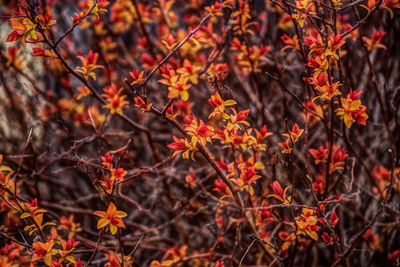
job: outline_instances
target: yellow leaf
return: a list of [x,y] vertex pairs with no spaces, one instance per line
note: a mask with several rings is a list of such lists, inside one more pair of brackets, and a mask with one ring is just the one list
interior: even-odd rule
[[12,169],[10,167],[3,165],[1,166],[0,167],[0,171],[12,171]]
[[51,255],[49,252],[44,258],[44,263],[49,266],[51,265]]
[[237,103],[235,100],[229,99],[225,101],[224,100],[224,105],[226,106],[230,106],[238,104]]
[[24,227],[24,231],[26,231],[33,227],[36,227],[33,225],[29,225]]
[[127,215],[128,214],[122,211],[116,211],[115,217],[122,218],[126,217]]
[[29,236],[31,236],[33,232],[35,232],[37,229],[36,228],[34,229],[29,232]]
[[24,219],[31,216],[31,214],[27,212],[23,212],[25,213],[21,214],[20,218],[23,219]]
[[94,211],[93,214],[100,217],[107,217],[107,214],[103,211]]
[[44,223],[42,227],[54,225],[57,225],[55,223],[51,222],[46,222],[45,225]]
[[308,232],[308,235],[313,239],[316,241],[318,241],[318,236],[316,232]]
[[110,221],[106,218],[103,218],[99,220],[97,224],[97,229],[100,229],[106,226],[109,222]]
[[111,234],[115,235],[117,231],[118,228],[114,225],[111,224],[109,225]]

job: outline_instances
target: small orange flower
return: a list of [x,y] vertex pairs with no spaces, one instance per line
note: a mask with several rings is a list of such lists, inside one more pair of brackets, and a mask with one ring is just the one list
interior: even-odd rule
[[114,83],[111,83],[111,85],[103,89],[104,93],[104,94],[101,95],[106,98],[111,98],[115,95],[120,95],[123,90],[123,88],[119,88],[119,90]]
[[195,187],[197,179],[196,180],[196,175],[195,171],[192,171],[191,173],[185,176],[186,185],[189,187],[193,189]]
[[139,108],[140,108],[142,112],[149,111],[151,108],[152,104],[147,101],[148,100],[144,100],[139,96],[135,97],[134,96],[134,100],[136,104],[134,105]]
[[367,47],[368,51],[372,50],[373,49],[387,49],[385,45],[381,44],[381,42],[383,38],[386,34],[386,32],[378,30],[377,32],[375,28],[374,27],[373,31],[371,39],[370,39],[367,37],[362,37],[364,43]]
[[75,233],[82,231],[82,230],[79,223],[75,223],[74,220],[74,216],[72,213],[68,218],[64,216],[61,217],[59,221],[58,229],[63,229],[68,230],[69,233],[68,236],[70,238],[75,235]]
[[42,35],[38,32],[36,30],[37,26],[38,25],[34,23],[28,18],[24,17],[20,18],[18,17],[16,18],[12,18],[10,19],[11,25],[13,32],[9,34],[6,40],[6,42],[20,41],[20,42],[25,48],[26,44],[26,40],[28,40],[39,41],[43,39]]
[[323,75],[327,75],[327,72],[329,68],[329,62],[327,58],[326,57],[322,57],[316,56],[315,58],[311,56],[310,56],[306,65],[312,68],[313,68],[313,78],[319,77],[318,76],[322,73]]
[[173,98],[181,97],[182,100],[187,101],[189,98],[188,89],[191,87],[188,83],[187,85],[188,78],[184,78],[183,76],[175,76],[171,79],[172,85],[168,87],[169,92],[168,94],[168,98],[175,99]]
[[356,99],[355,99],[350,96],[351,92],[350,92],[348,96],[345,98],[341,98],[342,109],[341,107],[336,110],[336,114],[344,121],[347,128],[350,128],[354,122],[358,122],[360,124],[365,126],[366,125],[366,121],[368,118],[368,116],[365,111],[366,111],[366,106],[362,105],[360,100]]
[[342,148],[336,145],[333,145],[332,150],[332,159],[330,163],[330,173],[334,172],[336,170],[342,170],[345,163],[345,159],[348,157],[348,153]]
[[105,181],[101,180],[99,182],[103,191],[107,193],[109,195],[111,195],[114,189],[114,187],[115,179],[109,179],[111,178],[107,175],[104,180]]
[[45,243],[41,242],[34,242],[33,245],[34,250],[33,255],[31,261],[36,261],[42,259],[43,259],[44,263],[49,266],[51,265],[52,256],[56,254],[58,250],[54,249],[53,250],[54,243],[54,239],[49,241]]
[[310,154],[315,158],[315,164],[323,163],[326,162],[328,155],[328,149],[323,147],[324,146],[321,146],[317,149],[309,149]]
[[178,69],[177,72],[178,73],[182,75],[190,81],[191,83],[196,84],[198,83],[198,75],[197,73],[201,68],[202,67],[194,66],[193,65],[189,60],[185,59],[183,63],[183,67]]
[[383,190],[386,185],[390,182],[390,171],[386,168],[383,166],[376,166],[373,168],[372,175],[378,186],[380,190]]
[[175,113],[174,110],[174,104],[173,104],[167,109],[166,114],[169,118],[174,119],[179,115]]
[[230,191],[228,187],[221,179],[218,179],[214,181],[215,188],[212,190],[221,193],[225,196],[222,197],[230,196],[231,195]]
[[282,149],[282,153],[286,153],[287,154],[291,153],[293,146],[298,140],[304,131],[304,129],[300,129],[296,122],[292,128],[292,130],[288,133],[283,133],[282,135],[286,137],[286,140],[283,142],[278,143],[278,144]]
[[333,84],[329,84],[327,75],[323,72],[319,72],[319,73],[315,72],[313,81],[309,83],[315,86],[316,90],[317,90],[323,94],[315,97],[311,100],[314,101],[320,98],[323,100],[327,100],[330,101],[334,96],[341,95],[339,88],[342,85],[338,82],[337,82]]
[[107,168],[112,168],[113,164],[113,159],[114,155],[109,153],[108,151],[105,155],[106,156],[101,156],[100,158],[102,162],[103,165]]
[[79,100],[83,97],[88,96],[90,96],[92,94],[88,87],[83,87],[79,86],[78,88],[77,86],[77,90],[81,93],[78,95],[77,95],[76,99]]
[[339,220],[339,218],[334,210],[331,214],[329,221],[331,223],[332,227],[335,227]]
[[[307,111],[305,111],[303,116],[301,116],[305,119],[308,119],[309,122],[311,127],[320,121],[320,117],[321,119],[323,116],[323,110],[321,106],[322,105],[318,105],[311,101],[309,101],[304,103],[305,107],[308,109]],[[309,110],[315,112],[313,113],[312,113],[308,111]],[[316,113],[317,114],[320,116],[314,115]]]
[[391,8],[400,8],[400,4],[399,0],[384,0],[382,3],[382,8],[384,8],[388,10],[390,14],[391,19],[393,19],[394,14]]
[[109,225],[110,230],[111,234],[115,235],[119,227],[120,228],[125,228],[125,225],[122,219],[123,218],[127,216],[127,213],[117,210],[115,205],[111,202],[106,212],[102,211],[94,211],[93,214],[102,218],[98,221],[97,225],[97,229],[99,229],[103,228],[108,225]]
[[247,118],[249,113],[249,110],[244,110],[237,112],[236,111],[233,107],[232,109],[231,107],[233,114],[230,115],[230,122],[228,122],[227,127],[227,128],[229,131],[235,128],[236,129],[241,129],[240,123],[241,124],[243,124],[247,126],[250,126],[249,122],[246,121]]
[[134,81],[130,83],[132,84],[130,85],[138,84],[139,84],[139,85],[143,83],[144,71],[139,72],[139,71],[135,69],[131,72],[129,72],[130,76],[132,77]]
[[286,258],[287,256],[288,250],[290,246],[294,245],[296,240],[296,236],[295,233],[290,233],[290,234],[284,231],[280,231],[278,235],[279,237],[283,242],[283,243],[280,248],[280,253],[282,258]]
[[96,64],[99,56],[98,53],[93,53],[91,49],[86,57],[80,56],[77,57],[81,60],[83,66],[81,67],[76,67],[76,70],[81,73],[82,73],[85,79],[88,80],[89,77],[94,78],[92,79],[96,80],[96,74],[92,71],[99,68],[103,68],[103,66],[99,65]]
[[52,19],[52,12],[50,11],[46,11],[48,12],[44,15],[39,15],[36,17],[36,21],[38,21],[43,29],[47,29],[51,26],[55,24],[56,24],[56,20]]
[[257,174],[255,168],[243,168],[245,169],[241,169],[240,178],[232,178],[232,179],[239,188],[241,191],[246,190],[248,191],[250,195],[254,195],[254,190],[252,186],[251,185],[252,183],[256,184],[257,180],[261,178],[261,176]]
[[381,240],[379,234],[375,232],[372,229],[368,229],[364,234],[363,236],[362,236],[365,240],[373,249],[377,250],[382,251],[382,247]]
[[23,66],[24,60],[25,58],[20,56],[21,49],[15,48],[17,47],[10,46],[8,49],[8,53],[2,53],[7,59],[6,66],[11,68],[11,69],[15,68],[15,69],[20,71],[23,70]]
[[191,156],[192,160],[194,160],[194,153],[197,148],[196,145],[196,143],[190,142],[186,139],[178,139],[177,137],[173,136],[174,142],[168,145],[168,147],[174,150],[172,157],[174,157],[178,154],[182,152],[182,158],[187,159],[189,159],[189,152],[192,151]]
[[311,29],[309,35],[309,36],[304,38],[305,42],[304,44],[310,47],[310,53],[315,52],[318,54],[323,54],[325,50],[324,44],[321,36],[316,29]]
[[106,97],[107,102],[108,102],[104,107],[109,109],[111,114],[115,114],[116,113],[122,115],[123,113],[122,109],[125,106],[130,102],[126,101],[125,102],[126,95],[121,95],[123,88],[117,89],[117,87],[113,83],[108,87],[103,88],[104,94],[101,95],[105,97]]
[[59,261],[62,262],[65,260],[67,260],[71,262],[75,262],[75,261],[74,257],[70,255],[71,253],[80,242],[81,241],[77,241],[73,238],[70,238],[66,241],[62,239],[59,241],[61,241],[62,249],[58,249],[58,253],[60,256],[60,257]]
[[295,35],[291,38],[285,34],[282,36],[281,35],[281,40],[287,45],[280,50],[283,51],[291,48],[296,50],[300,50],[300,48],[298,40],[297,35]]
[[189,121],[191,122],[185,128],[185,130],[188,134],[192,136],[192,143],[197,143],[198,140],[204,147],[208,142],[212,143],[211,139],[214,134],[214,129],[213,127],[206,124],[201,120],[199,120],[199,124],[197,120],[193,115],[193,119]]
[[[121,264],[122,260],[120,255],[112,252],[108,253],[105,253],[104,255],[108,260],[109,261],[104,264],[104,267],[119,267],[123,266]],[[124,256],[123,261],[124,259],[124,266],[132,266],[132,261],[130,256]]]
[[85,14],[85,12],[83,11],[81,11],[77,14],[76,12],[74,17],[71,17],[71,21],[73,25],[75,25],[81,22],[83,17]]
[[[104,9],[111,3],[105,0],[100,0],[96,2],[96,4],[92,10],[91,14],[95,15],[98,19],[99,18],[99,14],[108,12],[107,11],[107,9]],[[91,9],[93,5],[94,1],[93,3],[90,3],[88,7]]]
[[222,8],[223,8],[222,4],[221,4],[218,2],[217,2],[213,5],[205,7],[205,10],[209,12],[212,16],[223,16]]
[[289,144],[290,140],[288,139],[286,139],[285,142],[279,142],[278,144],[282,149],[281,153],[282,152],[284,154],[290,154],[292,150],[292,148]]
[[116,114],[114,113],[121,115],[123,114],[123,110],[122,112],[123,107],[127,105],[130,102],[126,101],[125,100],[126,96],[125,95],[121,96],[116,95],[112,98],[110,98],[108,99],[109,103],[104,106],[104,107],[109,109],[111,114]]
[[297,226],[297,235],[303,235],[308,236],[315,240],[316,241],[318,241],[318,232],[320,228],[321,227],[317,225],[318,221],[317,215],[316,215],[314,210],[306,208],[302,208],[302,214],[301,214],[295,218],[295,222]]
[[173,50],[173,49],[177,43],[175,39],[172,34],[169,34],[166,39],[161,41],[162,43],[168,50],[169,51]]
[[287,186],[284,191],[278,181],[275,181],[270,185],[274,193],[267,196],[269,197],[273,197],[279,200],[285,204],[288,204],[291,199],[291,196],[290,196],[286,198],[286,193],[290,186]]
[[211,96],[208,102],[214,109],[214,110],[209,116],[209,118],[213,118],[215,117],[220,118],[218,117],[223,116],[224,119],[229,119],[229,115],[225,113],[225,107],[227,106],[231,106],[236,105],[236,101],[231,99],[229,99],[225,101],[223,100],[218,92],[216,92],[216,94]]
[[124,180],[124,176],[126,176],[127,172],[127,171],[122,168],[114,169],[113,168],[109,171],[111,171],[111,179],[114,180],[122,181]]
[[290,133],[291,138],[291,142],[296,143],[304,131],[304,129],[300,129],[297,123],[295,123],[292,128],[292,129],[289,133],[288,135],[287,133],[281,134],[287,138],[290,139],[289,136]]
[[327,232],[323,232],[322,237],[322,238],[327,244],[328,245],[332,245],[334,240],[332,236],[330,236]]

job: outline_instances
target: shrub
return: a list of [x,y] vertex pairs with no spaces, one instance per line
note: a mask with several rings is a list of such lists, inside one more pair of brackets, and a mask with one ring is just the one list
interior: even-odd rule
[[273,0],[177,1],[113,0],[54,1],[23,0],[19,1],[1,1],[1,66],[1,137],[0,150],[1,266],[154,266],[383,266],[400,266],[399,202],[400,148],[399,38],[400,34],[399,0],[324,1],[318,0]]

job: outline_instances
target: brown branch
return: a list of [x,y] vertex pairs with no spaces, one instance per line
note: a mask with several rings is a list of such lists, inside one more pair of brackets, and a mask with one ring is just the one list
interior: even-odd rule
[[59,37],[57,41],[54,42],[54,47],[56,48],[61,41],[69,34],[78,26],[90,15],[97,4],[97,1],[99,0],[94,0],[93,3],[92,7],[89,10],[89,11],[80,18],[77,23],[73,24],[63,35]]
[[383,1],[384,0],[379,0],[379,1],[374,8],[370,11],[368,13],[363,19],[359,21],[351,28],[345,32],[344,32],[340,35],[341,39],[342,39],[349,34],[358,28],[362,25],[367,22],[367,21],[373,14],[381,5]]
[[[395,171],[393,167],[392,168],[390,176],[390,182],[387,186],[387,190],[386,195],[384,199],[381,203],[379,208],[372,220],[367,224],[365,225],[361,231],[356,234],[347,250],[332,264],[332,267],[334,267],[341,263],[342,261],[347,259],[351,254],[354,249],[357,242],[364,234],[365,232],[373,226],[381,214],[384,210],[386,205],[387,205],[393,190],[394,180],[395,182],[394,173]],[[392,159],[392,165],[393,165],[393,158]]]
[[184,40],[183,40],[170,51],[167,56],[162,59],[150,72],[146,77],[142,85],[142,94],[145,99],[147,98],[147,84],[155,72],[165,63],[192,37],[193,33],[194,35],[202,26],[202,25],[213,15],[209,14],[203,18],[200,22],[198,26],[191,31],[185,38]]

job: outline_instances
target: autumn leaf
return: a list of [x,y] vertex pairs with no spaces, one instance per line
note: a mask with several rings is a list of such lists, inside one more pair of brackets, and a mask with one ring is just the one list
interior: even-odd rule
[[110,202],[109,206],[106,212],[102,211],[94,211],[93,214],[100,217],[97,224],[97,229],[105,228],[108,224],[111,234],[115,235],[119,227],[120,228],[125,228],[125,225],[122,219],[123,218],[127,216],[127,213],[117,210],[115,204],[111,202]]

